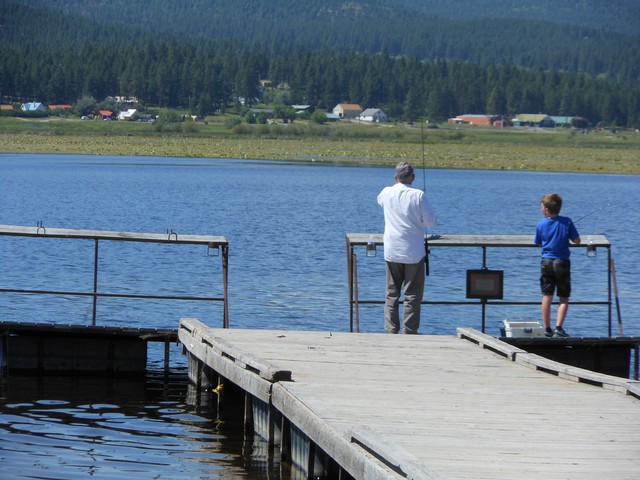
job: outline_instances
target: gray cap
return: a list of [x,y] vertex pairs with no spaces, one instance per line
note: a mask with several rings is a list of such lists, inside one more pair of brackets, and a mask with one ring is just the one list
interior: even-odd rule
[[414,173],[413,167],[407,162],[401,162],[396,165],[395,172],[395,176],[399,179],[407,179],[413,175]]

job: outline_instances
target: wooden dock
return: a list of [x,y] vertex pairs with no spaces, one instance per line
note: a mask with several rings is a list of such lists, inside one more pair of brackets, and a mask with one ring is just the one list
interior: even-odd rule
[[[268,405],[268,436],[285,451],[296,448],[293,436],[303,436],[303,448],[320,450],[340,466],[340,478],[372,479],[393,478],[434,479],[636,479],[640,474],[640,386],[637,382],[571,367],[540,357],[471,329],[459,329],[457,336],[423,335],[418,336],[316,332],[226,329],[209,328],[195,319],[181,319],[178,335],[190,356],[200,368],[210,368],[221,376],[220,383],[231,382],[242,388],[255,403]],[[300,465],[310,479],[319,467],[309,458]]]

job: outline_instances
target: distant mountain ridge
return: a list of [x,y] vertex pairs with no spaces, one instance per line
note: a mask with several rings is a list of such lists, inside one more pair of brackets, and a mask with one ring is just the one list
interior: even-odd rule
[[640,0],[576,0],[572,1],[544,0],[527,1],[515,0],[394,0],[395,3],[417,11],[431,14],[435,16],[457,20],[494,19],[535,20],[570,26],[587,27],[607,31],[632,35],[640,35]]
[[[518,0],[375,0],[354,1],[334,0],[269,0],[175,0],[171,1],[157,0],[150,2],[146,0],[13,0],[13,3],[56,9],[67,14],[78,14],[92,18],[100,17],[111,22],[126,22],[148,21],[157,26],[174,23],[182,17],[192,17],[193,24],[218,15],[228,15],[234,11],[255,13],[246,17],[250,21],[255,21],[258,13],[272,12],[275,18],[285,21],[290,18],[312,16],[330,18],[340,16],[365,17],[385,13],[389,15],[406,15],[419,21],[421,17],[447,19],[456,21],[486,19],[534,20],[559,24],[592,28],[631,35],[640,35],[640,2],[636,0],[579,0],[560,2],[556,0],[532,0],[525,2]],[[185,25],[174,25],[179,30],[183,30]]]

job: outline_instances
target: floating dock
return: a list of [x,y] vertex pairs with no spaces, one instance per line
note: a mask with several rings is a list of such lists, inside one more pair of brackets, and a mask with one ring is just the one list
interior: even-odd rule
[[253,423],[253,429],[274,445],[302,472],[299,478],[412,479],[531,479],[552,478],[601,479],[636,479],[640,470],[640,429],[635,427],[640,419],[640,383],[557,363],[471,329],[458,329],[457,336],[431,335],[398,335],[227,329],[210,328],[195,319],[181,319],[178,335],[190,358],[191,377],[202,389],[205,384],[233,384],[245,391],[245,414]]
[[160,342],[164,344],[164,372],[168,373],[170,366],[170,344],[177,342],[177,331],[172,329],[136,328],[71,325],[44,323],[10,322],[0,321],[0,372],[3,378],[10,373],[33,374],[43,376],[55,374],[101,376],[143,376],[147,370],[147,347],[149,342]]

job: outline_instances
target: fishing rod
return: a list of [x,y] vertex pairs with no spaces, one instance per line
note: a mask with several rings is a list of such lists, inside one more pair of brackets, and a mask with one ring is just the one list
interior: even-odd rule
[[589,216],[598,212],[604,209],[605,208],[610,206],[610,204],[606,204],[592,211],[581,217],[576,220],[573,221],[574,224],[580,221],[585,218],[589,217]]
[[[615,303],[617,315],[619,335],[623,337],[623,328],[619,298],[615,266],[613,258],[610,258],[609,263],[609,269],[614,289]],[[584,215],[573,222],[574,224],[589,216],[598,212],[611,205],[612,204],[606,204]],[[587,251],[589,254],[589,244],[587,247]]]
[[[426,173],[425,158],[424,135],[424,119],[421,118],[421,137],[422,159],[423,187],[423,191],[426,196]],[[425,275],[429,276],[430,272],[429,259],[430,250],[428,244],[428,235],[425,235]]]
[[422,158],[422,162],[423,184],[423,190],[426,194],[426,172],[425,163],[424,130],[424,120],[421,119],[421,136]]

